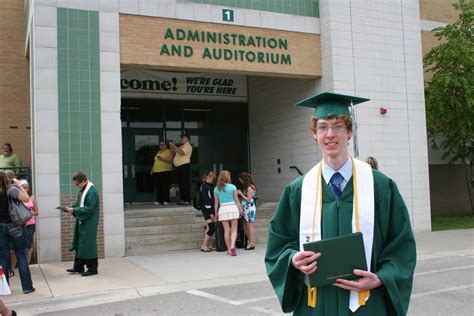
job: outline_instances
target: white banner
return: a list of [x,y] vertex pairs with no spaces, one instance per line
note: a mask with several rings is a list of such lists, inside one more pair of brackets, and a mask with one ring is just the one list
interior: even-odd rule
[[121,72],[121,94],[123,98],[171,99],[190,100],[205,100],[235,102],[247,102],[247,83],[246,76],[219,74],[197,73],[187,73],[165,72],[149,70],[125,70]]

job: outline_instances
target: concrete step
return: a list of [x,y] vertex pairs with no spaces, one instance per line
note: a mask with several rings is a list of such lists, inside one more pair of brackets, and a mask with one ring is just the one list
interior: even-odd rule
[[[170,224],[151,225],[141,226],[131,226],[127,225],[125,228],[125,235],[128,236],[155,235],[159,234],[178,233],[190,231],[200,231],[205,228],[206,224],[201,216],[200,220],[191,222],[182,222]],[[253,223],[255,228],[263,227],[263,228],[267,229],[269,221],[269,218],[257,218],[257,220]]]
[[[199,238],[192,237],[188,236],[181,239],[175,242],[171,242],[169,241],[165,242],[153,243],[143,243],[139,245],[132,243],[126,243],[126,255],[128,256],[157,254],[162,253],[173,251],[194,250],[198,251],[202,243],[202,233]],[[257,234],[256,237],[256,241],[257,247],[266,243],[268,238],[267,234],[263,235]],[[215,240],[216,239],[212,238],[212,243],[215,247]]]
[[[197,216],[191,215],[176,215],[178,216],[149,217],[137,218],[133,218],[125,219],[125,228],[138,227],[158,226],[163,225],[178,225],[187,223],[190,224],[194,223],[199,224],[204,222],[202,215]],[[271,217],[264,214],[257,214],[256,225],[257,225],[263,221],[266,223],[270,222]]]
[[202,215],[199,216],[195,215],[177,215],[175,216],[163,216],[147,217],[131,218],[125,219],[125,227],[144,227],[149,226],[168,225],[190,223],[202,223],[203,221]]
[[175,207],[171,206],[163,207],[157,207],[152,205],[148,207],[141,209],[127,209],[125,212],[125,219],[132,218],[152,217],[159,216],[166,216],[189,215],[197,215],[202,216],[202,212],[194,209],[194,208],[185,206],[181,207]]
[[182,242],[194,240],[202,240],[203,236],[203,230],[199,231],[198,230],[194,231],[190,231],[177,233],[162,234],[150,235],[130,236],[127,236],[126,245],[136,245],[138,246],[150,244],[171,243]]
[[[125,220],[130,219],[140,218],[159,217],[169,217],[171,218],[175,216],[197,216],[202,218],[202,213],[193,208],[194,209],[184,208],[167,208],[152,208],[136,210],[129,210],[125,211]],[[273,208],[257,208],[257,216],[264,217],[271,217],[275,209]]]
[[202,243],[202,240],[197,241],[196,239],[191,241],[184,241],[180,243],[171,244],[167,243],[160,244],[142,245],[139,247],[132,245],[126,245],[126,256],[135,256],[144,255],[157,254],[169,252],[173,251],[194,250],[198,251]]
[[[205,229],[204,224],[200,226],[188,227],[189,228],[183,227],[176,227],[168,233],[162,231],[158,233],[140,234],[135,230],[131,235],[127,230],[126,237],[126,243],[134,244],[138,245],[147,244],[159,243],[164,242],[179,242],[183,240],[188,240],[192,238],[202,239]],[[268,235],[268,226],[255,226],[255,234],[259,236]],[[157,227],[157,230],[160,231],[160,227]],[[183,226],[187,226],[184,223]],[[178,229],[181,231],[176,231]]]
[[[201,212],[196,210],[190,206],[180,206],[172,205],[165,207],[159,207],[149,204],[136,205],[130,206],[125,213],[125,223],[126,255],[140,255],[164,253],[169,251],[198,250],[201,245],[203,236],[205,229],[205,223]],[[268,237],[268,224],[276,207],[276,203],[259,203],[257,206],[257,212],[256,221],[254,227],[256,235],[257,243],[265,243]]]
[[[158,207],[151,205],[146,208],[134,209],[128,209],[125,213],[125,219],[139,218],[158,217],[164,217],[183,216],[188,215],[202,217],[202,213],[194,208],[185,206],[177,207],[176,206]],[[257,215],[266,217],[268,216],[271,217],[275,209],[276,205],[273,203],[266,203],[261,206],[257,206]]]
[[[135,214],[126,216],[125,219],[125,227],[143,227],[147,226],[168,225],[187,223],[199,223],[203,221],[202,213],[195,212],[191,213],[177,213],[172,215],[165,213],[154,213],[153,210],[143,210]],[[273,210],[264,209],[262,210],[257,210],[257,221],[264,218],[269,219],[273,215]]]
[[201,231],[205,227],[205,223],[202,220],[198,223],[183,223],[166,225],[148,226],[126,227],[125,230],[125,234],[127,237],[136,236],[153,235],[174,233],[178,233],[190,231]]

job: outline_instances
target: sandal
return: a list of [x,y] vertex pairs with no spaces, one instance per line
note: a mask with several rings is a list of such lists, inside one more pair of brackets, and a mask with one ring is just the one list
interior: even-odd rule
[[207,248],[201,248],[201,250],[200,248],[201,252],[212,252],[212,250]]
[[255,243],[250,246],[243,249],[247,250],[254,250],[255,248]]

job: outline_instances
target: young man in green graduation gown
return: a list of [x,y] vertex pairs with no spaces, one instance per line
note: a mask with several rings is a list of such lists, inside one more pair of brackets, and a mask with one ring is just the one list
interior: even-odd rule
[[[85,174],[81,171],[77,171],[72,178],[74,185],[80,189],[76,201],[71,206],[65,209],[67,212],[76,218],[74,229],[73,241],[69,251],[75,251],[76,254],[73,269],[67,269],[67,272],[74,273],[79,273],[83,276],[97,275],[98,271],[97,238],[97,233],[99,218],[99,195],[93,184],[87,178]],[[88,271],[84,271],[84,266],[87,266]]]
[[[369,100],[331,93],[323,93],[301,101],[296,105],[315,107],[315,114],[311,121],[311,133],[322,152],[322,160],[305,175],[300,177],[285,187],[269,228],[269,236],[265,258],[267,272],[284,312],[292,312],[296,315],[323,315],[327,316],[364,315],[405,315],[408,309],[416,260],[416,248],[407,208],[394,181],[365,163],[350,157],[348,143],[352,136],[352,120],[348,106]],[[362,232],[368,271],[355,269],[352,273],[359,279],[353,280],[337,279],[333,285],[315,287],[311,285],[307,276],[319,272],[317,262],[325,254],[302,250],[304,243],[348,234]]]

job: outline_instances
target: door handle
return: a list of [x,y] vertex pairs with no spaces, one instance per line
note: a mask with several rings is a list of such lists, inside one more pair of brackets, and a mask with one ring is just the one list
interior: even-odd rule
[[127,179],[128,177],[128,166],[126,165],[124,165],[123,168],[124,179]]
[[132,171],[131,169],[132,177],[133,178],[135,178],[135,165],[133,164],[131,165]]
[[216,167],[216,163],[214,163],[213,166],[213,171],[216,173],[217,172]]
[[222,171],[223,169],[223,163],[219,163],[219,167],[220,169],[218,170]]

